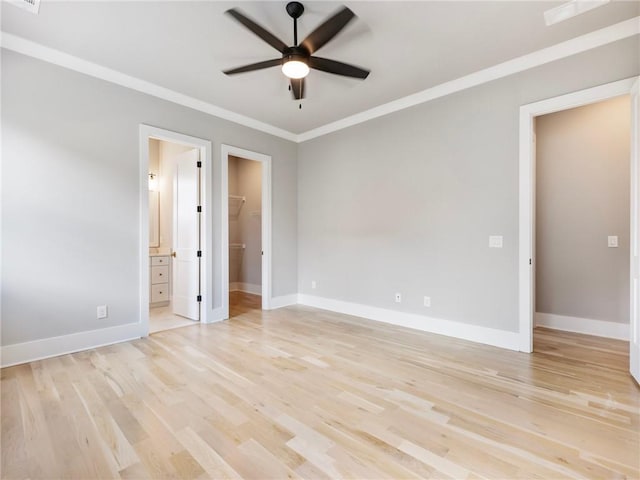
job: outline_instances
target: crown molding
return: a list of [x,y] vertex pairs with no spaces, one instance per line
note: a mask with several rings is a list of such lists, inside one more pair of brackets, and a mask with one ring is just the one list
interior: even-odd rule
[[325,135],[386,115],[502,78],[640,34],[640,15],[627,20],[516,58],[421,91],[305,132],[297,134],[217,106],[212,104],[77,57],[9,33],[1,32],[0,47],[88,75],[245,126],[269,134],[297,143],[301,143]]
[[298,138],[296,134],[249,117],[222,108],[212,104],[155,84],[100,65],[63,52],[3,31],[0,38],[0,47],[94,77],[112,83],[199,111],[269,134],[291,141],[296,142]]
[[603,28],[544,49],[539,50],[447,82],[435,86],[416,93],[325,125],[308,131],[298,135],[297,142],[301,143],[331,133],[404,109],[502,78],[611,43],[640,34],[640,16]]

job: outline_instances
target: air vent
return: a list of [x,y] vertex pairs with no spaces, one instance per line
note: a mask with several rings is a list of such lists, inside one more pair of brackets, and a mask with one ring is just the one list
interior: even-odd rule
[[40,0],[7,0],[7,3],[11,4],[18,7],[26,10],[34,14],[38,14],[40,4]]

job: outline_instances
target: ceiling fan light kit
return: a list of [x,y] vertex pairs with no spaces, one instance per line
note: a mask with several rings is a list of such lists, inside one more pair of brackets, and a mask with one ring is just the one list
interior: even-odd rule
[[307,64],[302,60],[288,59],[282,66],[282,72],[288,77],[292,79],[299,79],[303,78],[307,76],[310,70]]
[[369,71],[356,66],[328,59],[313,56],[313,54],[331,40],[356,16],[349,8],[343,7],[309,34],[302,42],[298,43],[297,26],[297,19],[304,13],[304,6],[299,2],[289,2],[286,6],[286,11],[293,20],[294,24],[294,46],[289,46],[262,27],[236,9],[231,9],[225,12],[282,54],[280,58],[264,61],[224,71],[225,74],[230,75],[258,70],[280,65],[283,73],[290,81],[289,89],[296,101],[304,98],[305,88],[305,77],[309,74],[310,68],[334,74],[361,79],[367,78]]

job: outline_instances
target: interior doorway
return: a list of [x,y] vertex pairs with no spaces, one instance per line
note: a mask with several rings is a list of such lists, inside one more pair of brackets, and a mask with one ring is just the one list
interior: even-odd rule
[[630,182],[629,208],[630,212],[629,247],[629,309],[629,330],[628,334],[630,357],[630,372],[637,382],[640,378],[640,335],[639,331],[640,297],[639,291],[640,259],[640,199],[639,178],[640,151],[639,147],[640,127],[640,77],[631,78],[522,106],[520,110],[519,247],[519,323],[520,351],[533,352],[533,334],[535,307],[535,277],[536,257],[535,244],[536,138],[536,117],[595,103],[625,95],[630,97],[631,117],[630,137],[631,141],[629,162]]
[[271,295],[271,156],[223,144],[222,148],[223,222],[223,297],[225,318],[253,309],[269,310]]
[[624,340],[629,339],[630,197],[630,98],[628,94],[589,104],[535,117],[535,152],[534,259],[533,267],[534,287],[534,326]]
[[210,142],[176,133],[141,125],[141,172],[148,195],[140,195],[149,202],[141,201],[141,239],[141,322],[144,335],[206,321],[208,298],[206,287],[209,268],[206,241],[210,236],[210,223],[206,221],[207,201],[208,196],[205,172],[210,161]]

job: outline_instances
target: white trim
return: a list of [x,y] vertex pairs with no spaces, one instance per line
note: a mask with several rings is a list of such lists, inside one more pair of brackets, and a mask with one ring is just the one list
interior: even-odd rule
[[226,315],[224,307],[219,307],[212,310],[209,317],[210,319],[209,323],[215,323],[223,321],[228,319],[229,316],[227,311]]
[[629,340],[629,324],[620,323],[593,319],[536,312],[534,316],[535,321],[535,325],[552,329],[578,333],[610,338],[625,340]]
[[8,345],[0,347],[1,367],[6,367],[52,357],[95,348],[116,343],[137,339],[144,335],[140,323],[136,322],[117,326],[36,340],[17,344]]
[[231,282],[229,285],[229,291],[231,292],[238,291],[251,294],[258,295],[262,295],[262,286],[258,285],[241,282]]
[[209,286],[213,285],[213,257],[207,246],[212,244],[213,233],[212,220],[209,210],[212,200],[212,177],[209,173],[212,168],[212,146],[211,141],[147,125],[139,124],[139,141],[140,155],[139,159],[140,193],[140,243],[139,247],[140,257],[140,320],[144,337],[149,334],[149,253],[148,230],[148,172],[149,168],[148,145],[150,138],[176,143],[199,149],[202,164],[201,171],[202,184],[204,191],[201,197],[202,215],[204,222],[204,227],[201,231],[202,256],[201,261],[204,267],[201,271],[200,278],[202,301],[200,307],[200,323],[210,323],[215,321],[212,311],[212,293]]
[[274,126],[240,114],[236,113],[184,94],[100,65],[63,52],[6,32],[2,32],[1,39],[1,46],[6,49],[60,66],[137,91],[189,108],[199,111],[291,141],[296,141],[296,135],[292,133]]
[[261,227],[263,259],[262,266],[262,287],[261,291],[262,301],[262,310],[270,310],[272,273],[271,223],[272,209],[271,199],[272,195],[271,164],[272,156],[228,145],[221,144],[221,202],[222,240],[221,244],[222,266],[222,293],[223,315],[225,319],[229,317],[229,225],[228,202],[228,164],[230,155],[250,160],[262,162],[262,204]]
[[548,99],[520,107],[519,158],[519,314],[520,350],[524,352],[533,352],[533,277],[530,259],[534,259],[534,221],[533,210],[535,203],[534,195],[535,167],[535,157],[533,153],[534,131],[534,118],[537,116],[586,105],[619,96],[629,94],[634,83],[639,77],[630,78]]
[[595,48],[626,38],[640,34],[640,16],[603,28],[544,49],[539,50],[453,80],[435,86],[416,93],[308,131],[297,136],[297,142],[303,142],[401,110],[502,78]]
[[270,307],[271,310],[285,307],[298,304],[298,294],[292,294],[276,297],[271,298]]
[[423,316],[416,314],[401,312],[370,306],[303,294],[298,294],[298,304],[310,306],[335,312],[364,318],[433,333],[512,350],[519,350],[519,336],[517,332],[512,332],[447,320]]
[[257,120],[222,108],[209,103],[128,75],[102,66],[6,32],[1,32],[1,47],[144,93],[282,138],[293,142],[300,143],[392,113],[533,68],[640,34],[640,15],[618,23],[574,38],[444,83],[431,87],[419,92],[302,133],[296,134]]

